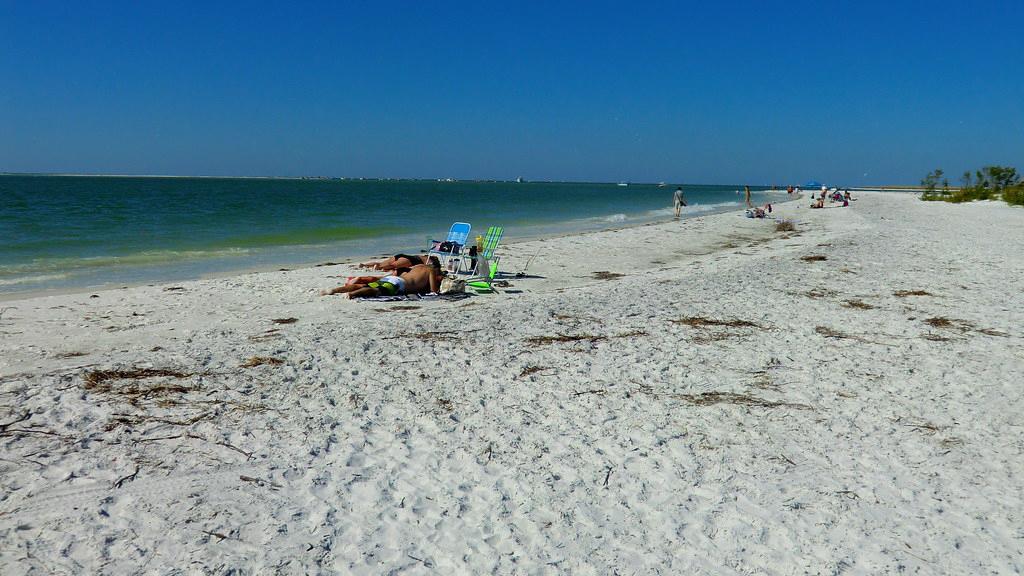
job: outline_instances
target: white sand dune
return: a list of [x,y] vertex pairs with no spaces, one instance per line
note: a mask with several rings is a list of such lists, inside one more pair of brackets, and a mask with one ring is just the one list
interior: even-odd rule
[[[1019,574],[1024,568],[1024,472],[1021,385],[1024,380],[1024,210],[993,203],[958,205],[921,202],[909,194],[864,194],[848,209],[808,210],[803,202],[784,205],[774,215],[796,220],[797,233],[776,233],[773,223],[724,214],[692,220],[513,244],[503,248],[502,270],[529,272],[500,292],[455,302],[356,302],[315,294],[352,270],[335,266],[6,302],[0,326],[0,574],[314,574],[889,574]],[[189,375],[87,381],[90,370],[168,369]],[[253,356],[276,358],[283,363],[239,367]],[[624,276],[598,280],[599,270]]]

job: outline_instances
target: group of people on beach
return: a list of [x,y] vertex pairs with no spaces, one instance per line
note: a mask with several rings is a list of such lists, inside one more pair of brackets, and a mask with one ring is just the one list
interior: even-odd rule
[[845,190],[841,193],[835,187],[830,193],[826,186],[821,186],[820,195],[816,198],[812,193],[812,203],[809,208],[816,209],[824,208],[826,199],[831,203],[835,203],[842,202],[842,207],[847,207],[852,199],[849,189]]
[[322,291],[320,295],[346,294],[349,299],[368,297],[391,296],[400,296],[408,294],[416,294],[437,293],[445,276],[438,257],[426,254],[420,255],[411,255],[399,253],[383,260],[360,263],[361,267],[388,272],[385,276],[363,276],[349,278],[345,285]]

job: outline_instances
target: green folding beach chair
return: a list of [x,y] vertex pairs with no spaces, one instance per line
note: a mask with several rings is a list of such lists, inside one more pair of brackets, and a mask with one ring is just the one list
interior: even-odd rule
[[503,235],[503,227],[496,226],[489,227],[483,240],[482,255],[486,260],[491,261],[495,260],[493,254],[497,247]]
[[478,276],[467,279],[466,286],[473,289],[478,293],[490,293],[495,291],[492,285],[496,274],[497,274],[498,265],[496,261],[488,263],[488,273],[482,276]]
[[492,285],[498,269],[498,259],[494,254],[497,247],[503,235],[503,227],[491,225],[481,243],[481,251],[477,254],[478,261],[474,273],[478,275],[468,279],[466,285],[480,293],[494,292]]
[[480,243],[480,250],[477,255],[477,264],[471,272],[480,276],[486,276],[489,272],[487,266],[492,262],[497,262],[494,253],[503,235],[503,227],[497,226],[490,226]]

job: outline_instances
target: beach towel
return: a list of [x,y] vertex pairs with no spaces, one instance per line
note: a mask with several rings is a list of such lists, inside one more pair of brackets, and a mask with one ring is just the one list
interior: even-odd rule
[[461,293],[441,294],[427,294],[423,295],[413,294],[390,296],[367,297],[354,299],[356,301],[389,302],[400,301],[455,301],[470,297],[470,294],[461,291]]

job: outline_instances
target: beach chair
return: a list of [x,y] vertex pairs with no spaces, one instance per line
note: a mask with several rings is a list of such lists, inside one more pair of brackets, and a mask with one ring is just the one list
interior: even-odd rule
[[495,292],[492,285],[497,272],[498,266],[496,261],[490,262],[485,259],[481,262],[486,265],[487,270],[487,274],[470,278],[466,280],[466,287],[471,288],[478,293],[488,293]]
[[493,255],[503,235],[503,227],[497,226],[492,226],[488,228],[485,236],[481,241],[480,250],[477,255],[477,265],[472,268],[471,273],[482,276],[487,274],[488,270],[488,263],[496,263],[498,259]]
[[503,227],[496,226],[489,227],[483,240],[482,253],[483,257],[490,261],[494,260],[493,254],[497,247],[503,235]]
[[460,222],[455,222],[451,227],[447,236],[444,242],[452,244],[451,251],[441,251],[435,247],[430,250],[427,254],[437,256],[444,268],[448,268],[451,261],[456,266],[455,270],[461,265],[462,251],[471,230],[471,224]]

